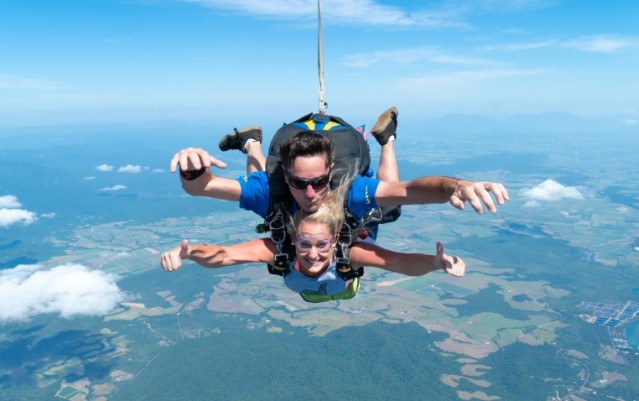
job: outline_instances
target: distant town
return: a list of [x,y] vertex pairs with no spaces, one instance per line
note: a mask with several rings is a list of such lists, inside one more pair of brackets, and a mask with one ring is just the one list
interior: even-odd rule
[[635,351],[628,344],[623,327],[639,315],[639,302],[629,301],[624,304],[610,304],[587,302],[582,302],[576,306],[578,308],[586,310],[589,314],[581,314],[580,317],[586,322],[606,327],[608,330],[611,340],[611,346],[615,353],[606,359],[617,363],[628,364],[627,359],[621,355],[627,355]]

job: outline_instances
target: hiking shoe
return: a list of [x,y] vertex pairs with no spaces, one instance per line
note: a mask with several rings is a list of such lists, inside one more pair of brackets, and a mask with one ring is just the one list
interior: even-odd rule
[[394,106],[388,109],[381,114],[378,119],[371,132],[381,146],[385,145],[389,140],[391,136],[396,136],[397,120],[398,112],[397,108]]
[[234,132],[226,135],[219,141],[219,146],[220,150],[224,151],[236,149],[246,153],[245,146],[249,139],[253,139],[259,142],[262,142],[262,130],[260,126],[255,125],[241,129],[234,128]]

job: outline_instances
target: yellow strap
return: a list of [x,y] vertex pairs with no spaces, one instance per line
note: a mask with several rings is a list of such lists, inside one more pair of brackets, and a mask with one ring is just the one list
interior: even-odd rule
[[337,123],[332,121],[330,121],[324,126],[324,130],[329,130],[334,127],[339,125],[341,125]]
[[[309,130],[314,130],[316,129],[316,125],[315,120],[311,119],[306,121],[302,122],[305,126],[306,125]],[[334,127],[340,125],[339,123],[332,121],[328,121],[324,126],[323,130],[329,130]]]

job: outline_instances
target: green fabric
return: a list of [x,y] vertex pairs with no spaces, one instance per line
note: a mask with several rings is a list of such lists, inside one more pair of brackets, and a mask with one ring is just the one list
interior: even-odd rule
[[327,295],[312,293],[306,293],[304,292],[300,293],[301,297],[307,302],[316,303],[332,301],[339,300],[345,300],[350,299],[354,297],[358,291],[360,286],[359,278],[355,277],[350,283],[345,290],[339,293],[331,295]]

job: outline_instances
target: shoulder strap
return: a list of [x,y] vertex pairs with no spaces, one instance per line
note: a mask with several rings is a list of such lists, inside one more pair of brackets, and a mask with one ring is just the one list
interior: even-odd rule
[[349,280],[357,277],[361,277],[364,273],[363,267],[353,269],[350,259],[350,247],[356,238],[361,234],[364,229],[362,222],[350,213],[347,208],[347,202],[345,199],[344,210],[345,218],[340,232],[340,236],[337,244],[336,259],[337,257],[336,266],[337,273],[343,280]]
[[268,216],[265,224],[271,232],[271,238],[275,245],[277,250],[274,259],[274,265],[267,264],[269,273],[284,276],[290,273],[290,261],[294,256],[294,249],[286,230],[286,222],[287,214],[282,204],[278,204],[273,212]]

